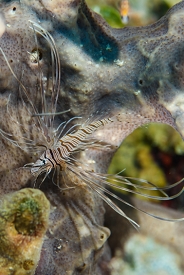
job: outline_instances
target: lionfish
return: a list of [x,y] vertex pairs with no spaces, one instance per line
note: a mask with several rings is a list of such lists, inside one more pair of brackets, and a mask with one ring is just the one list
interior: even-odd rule
[[[60,91],[60,83],[61,71],[59,54],[54,39],[48,31],[35,22],[30,21],[30,27],[34,33],[36,46],[36,50],[31,57],[38,64],[40,73],[40,93],[42,108],[42,112],[39,113],[26,88],[16,75],[10,65],[2,48],[0,50],[10,70],[20,86],[24,96],[27,100],[31,107],[32,111],[31,117],[35,119],[34,128],[36,126],[43,144],[37,144],[26,136],[23,142],[13,139],[12,135],[0,129],[1,135],[13,144],[24,150],[23,143],[32,151],[36,150],[41,155],[35,162],[24,166],[30,170],[35,182],[42,176],[41,183],[43,183],[47,176],[53,171],[53,179],[56,171],[56,179],[58,188],[60,188],[60,178],[63,174],[69,178],[72,174],[73,178],[78,178],[86,188],[90,188],[94,191],[111,207],[119,214],[128,220],[136,229],[140,226],[137,223],[125,214],[110,198],[111,197],[133,208],[158,219],[169,221],[183,221],[184,218],[178,219],[169,219],[160,217],[147,212],[130,204],[105,187],[106,186],[114,188],[118,190],[126,191],[156,200],[167,200],[174,199],[182,193],[183,189],[176,195],[169,197],[165,191],[178,185],[181,181],[167,187],[159,188],[153,184],[145,180],[128,177],[124,177],[117,174],[116,175],[97,173],[82,163],[74,154],[92,148],[97,148],[100,150],[107,150],[111,149],[111,145],[105,144],[99,140],[93,138],[93,133],[107,124],[114,124],[118,118],[118,115],[97,120],[88,120],[81,124],[77,123],[69,127],[70,123],[81,117],[74,117],[62,123],[55,129],[54,122],[56,116],[68,111],[60,112],[56,113],[58,99]],[[49,104],[48,103],[45,93],[41,67],[39,64],[39,54],[37,36],[42,36],[48,44],[51,51],[52,69],[52,78],[53,84]],[[149,195],[141,192],[142,190],[157,191],[161,191],[161,196]],[[78,184],[76,180],[73,187],[66,188],[75,188]],[[133,180],[137,180],[140,184],[133,184]],[[22,95],[21,95],[23,103],[26,105]],[[42,147],[42,153],[40,149]]]

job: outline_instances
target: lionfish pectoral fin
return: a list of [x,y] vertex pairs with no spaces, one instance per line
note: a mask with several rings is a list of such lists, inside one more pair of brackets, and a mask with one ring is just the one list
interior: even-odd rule
[[[176,198],[181,195],[182,191],[183,193],[183,189],[182,187],[181,191],[176,194],[172,196],[170,196],[163,190],[168,190],[173,188],[180,184],[183,180],[183,179],[169,186],[163,187],[162,188],[158,187],[154,184],[146,180],[136,178],[132,177],[125,177],[115,174],[117,175],[107,174],[102,174],[91,172],[87,172],[89,173],[99,181],[99,180],[104,184],[114,188],[117,189],[138,195],[148,198],[158,200],[170,200]],[[142,188],[143,192],[144,190],[151,191],[159,191],[164,197],[159,196],[155,196],[143,193],[140,191]],[[146,184],[146,186],[144,185],[139,185],[138,183],[134,184],[129,180],[133,180],[142,183]],[[133,190],[129,188],[130,187],[132,187],[136,189],[136,191]],[[119,184],[123,184],[123,186],[120,186]],[[124,187],[125,186],[129,187],[128,188]],[[113,181],[114,183],[111,182]]]
[[141,226],[140,225],[126,215],[112,200],[104,194],[104,190],[102,188],[98,188],[98,186],[96,186],[94,187],[91,183],[90,188],[93,190],[98,193],[98,194],[112,209],[119,214],[129,221],[133,226],[136,230],[137,229]]
[[[109,183],[105,178],[106,175],[107,179],[109,175],[101,174],[89,171],[83,171],[82,169],[78,169],[75,165],[75,167],[71,167],[70,170],[76,174],[82,180],[93,190],[98,193],[99,196],[113,209],[119,214],[125,218],[137,229],[139,225],[125,214],[121,209],[104,194],[105,193],[119,201],[134,209],[139,211],[147,215],[160,220],[174,222],[180,222],[184,220],[184,218],[174,219],[166,218],[162,217],[149,213],[148,212],[137,207],[129,203],[113,193],[104,187],[102,186],[105,184],[109,186],[113,187],[117,189],[128,190],[121,186],[117,186],[114,184]],[[184,187],[183,186],[182,190],[175,195],[168,197],[170,196],[163,197],[155,196],[144,195],[146,194],[142,194],[140,195],[144,196],[154,199],[165,200],[169,200],[174,199],[180,195],[184,191]],[[151,185],[150,189],[152,190],[156,190],[156,186],[152,184],[149,185]],[[178,182],[174,184],[172,185],[175,186],[181,182],[181,181]],[[122,177],[122,180],[124,181],[124,177]],[[119,180],[121,177],[119,176],[118,177]],[[137,194],[137,191],[133,193]]]
[[54,115],[60,115],[71,111],[71,109],[69,109],[64,111],[52,113],[43,113],[33,114],[32,117],[39,116],[52,116],[50,115],[54,116],[52,115],[56,116]]
[[98,183],[91,180],[91,175],[86,172],[83,173],[81,169],[80,171],[77,167],[71,167],[69,166],[70,171],[71,171],[76,175],[83,181],[104,200],[107,204],[119,214],[125,218],[137,229],[139,228],[139,226],[135,221],[130,218],[109,198],[103,193],[105,192],[113,195],[110,196],[115,196],[115,195],[103,187],[98,184]]

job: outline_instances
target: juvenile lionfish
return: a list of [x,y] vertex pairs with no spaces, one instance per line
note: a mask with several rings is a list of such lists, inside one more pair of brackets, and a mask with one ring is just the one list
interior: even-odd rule
[[[88,120],[82,124],[78,124],[68,127],[73,120],[80,118],[75,117],[66,122],[61,123],[55,130],[54,122],[55,117],[63,112],[56,113],[58,99],[60,91],[60,76],[61,74],[59,54],[54,40],[49,32],[36,23],[30,21],[31,27],[35,35],[36,49],[33,57],[38,64],[40,72],[40,94],[42,107],[42,111],[40,114],[37,109],[25,87],[18,78],[12,69],[1,47],[0,50],[10,70],[19,83],[24,95],[33,110],[31,116],[35,121],[35,126],[41,136],[40,140],[43,140],[43,144],[35,144],[34,141],[26,137],[24,142],[28,148],[39,151],[43,146],[45,150],[40,153],[40,157],[33,163],[26,165],[30,170],[35,182],[44,173],[44,177],[40,180],[42,184],[47,177],[54,169],[54,175],[56,173],[57,186],[62,189],[60,185],[62,173],[70,179],[70,177],[79,179],[86,188],[90,188],[94,191],[111,207],[118,213],[125,218],[135,227],[140,227],[137,223],[126,215],[109,197],[110,196],[131,207],[141,211],[146,214],[162,220],[173,221],[182,221],[184,218],[178,219],[169,219],[156,216],[134,206],[125,201],[104,187],[105,185],[120,190],[126,191],[156,200],[167,200],[174,199],[182,193],[183,189],[177,194],[171,197],[166,194],[164,190],[171,189],[180,183],[180,181],[168,187],[158,189],[155,185],[144,180],[125,177],[118,175],[113,175],[97,173],[81,162],[74,154],[92,148],[100,150],[109,150],[111,146],[93,138],[93,133],[107,124],[117,123],[118,115],[89,122]],[[46,97],[44,87],[41,67],[39,64],[39,56],[37,36],[39,34],[48,42],[51,52],[52,64],[54,69],[52,73],[53,86],[49,105]],[[2,136],[15,145],[19,146],[23,151],[22,143],[11,138],[11,135],[0,129]],[[143,194],[140,190],[161,191],[161,196]],[[141,184],[134,184],[130,180],[137,180]],[[72,188],[77,187],[78,183],[74,181]]]

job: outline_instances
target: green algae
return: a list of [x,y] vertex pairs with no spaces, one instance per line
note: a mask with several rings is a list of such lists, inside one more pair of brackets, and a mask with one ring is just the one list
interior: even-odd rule
[[101,6],[93,6],[93,10],[98,13],[106,20],[108,24],[114,28],[119,28],[124,26],[124,24],[123,24],[118,10],[115,8],[111,6],[107,5],[103,5]]

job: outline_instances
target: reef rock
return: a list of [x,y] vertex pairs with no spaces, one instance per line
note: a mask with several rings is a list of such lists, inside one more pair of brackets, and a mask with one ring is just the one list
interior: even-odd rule
[[[158,122],[170,124],[184,137],[183,126],[183,89],[184,5],[183,1],[176,5],[160,20],[156,23],[147,27],[114,29],[107,25],[101,17],[90,10],[83,0],[41,0],[4,1],[0,0],[0,95],[1,135],[0,139],[1,163],[0,167],[1,183],[1,196],[28,186],[34,188],[30,169],[23,166],[28,163],[37,161],[38,152],[33,150],[35,145],[43,144],[43,134],[39,130],[33,110],[37,109],[39,114],[44,110],[43,106],[50,105],[50,101],[54,78],[58,72],[53,65],[53,58],[51,51],[56,47],[59,55],[60,67],[59,95],[57,102],[57,112],[71,111],[56,116],[53,129],[59,126],[62,122],[78,116],[82,117],[82,121],[93,119],[105,118],[119,115],[118,121],[112,125],[108,125],[95,133],[94,137],[114,146],[119,146],[123,139],[137,127],[148,122]],[[35,274],[49,275],[74,274],[107,274],[106,263],[109,257],[108,248],[103,256],[103,246],[110,234],[109,230],[103,226],[104,210],[101,199],[91,190],[79,184],[80,188],[67,189],[78,179],[71,179],[60,188],[54,185],[50,177],[38,187],[45,193],[52,206],[49,225],[43,245],[39,262]],[[113,153],[99,150],[90,149],[80,155],[81,160],[93,165],[94,170],[102,173],[106,172]],[[38,91],[42,90],[44,94],[45,103]],[[31,140],[34,145],[31,149],[27,144]],[[44,38],[42,28],[48,32]],[[42,118],[38,121],[42,124]],[[52,36],[54,41],[48,35]]]

